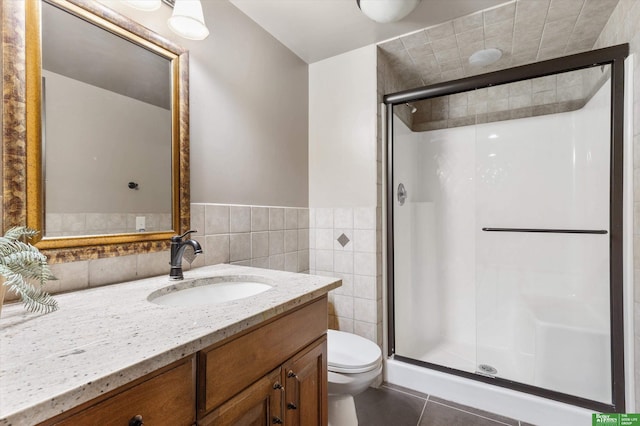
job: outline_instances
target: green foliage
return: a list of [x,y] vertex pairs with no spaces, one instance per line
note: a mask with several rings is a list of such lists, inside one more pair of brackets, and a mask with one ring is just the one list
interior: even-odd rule
[[22,226],[10,228],[0,240],[0,274],[5,280],[4,285],[19,295],[27,311],[48,313],[58,309],[57,302],[41,287],[49,280],[55,280],[48,266],[46,257],[35,247],[22,241],[23,238],[30,238],[37,235],[37,231]]

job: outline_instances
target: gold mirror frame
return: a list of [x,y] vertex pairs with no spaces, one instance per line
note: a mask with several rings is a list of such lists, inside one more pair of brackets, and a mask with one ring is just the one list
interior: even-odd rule
[[169,59],[172,67],[172,231],[52,238],[37,238],[31,242],[48,256],[50,263],[57,263],[167,250],[171,236],[189,229],[190,219],[188,75],[188,52],[137,23],[91,0],[27,0],[2,2],[3,111],[2,115],[3,151],[3,229],[24,224],[42,232],[44,210],[42,176],[41,109],[41,1],[45,1],[104,29]]

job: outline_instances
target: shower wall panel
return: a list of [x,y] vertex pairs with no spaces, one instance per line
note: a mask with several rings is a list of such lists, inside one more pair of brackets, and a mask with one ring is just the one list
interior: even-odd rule
[[[394,190],[401,181],[408,190],[408,199],[402,207],[394,200],[396,354],[474,373],[482,363],[496,368],[499,377],[608,403],[610,399],[608,235],[532,234],[482,231],[482,227],[509,228],[594,229],[609,230],[609,84],[605,84],[584,108],[577,111],[413,134],[397,117],[394,121]],[[579,349],[582,361],[601,367],[586,369],[570,355]]]

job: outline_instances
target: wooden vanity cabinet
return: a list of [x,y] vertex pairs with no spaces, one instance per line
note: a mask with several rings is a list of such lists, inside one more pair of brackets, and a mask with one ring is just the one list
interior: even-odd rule
[[277,424],[315,426],[327,425],[327,344],[326,340],[327,318],[327,298],[323,297],[245,333],[199,352],[198,357],[198,425],[205,426],[249,425],[264,426]]
[[107,426],[126,426],[135,415],[140,415],[145,425],[161,425],[184,426],[193,425],[195,421],[195,356],[190,356],[121,387],[40,424],[43,425],[65,425],[73,426],[84,425]]
[[251,385],[239,394],[217,408],[207,416],[199,421],[198,425],[208,426],[231,425],[243,426],[248,425],[252,426],[277,424],[278,421],[282,422],[282,404],[284,387],[280,385],[281,369],[278,368]]
[[287,312],[160,369],[46,421],[40,425],[66,425],[127,426],[135,415],[141,415],[145,425],[187,426],[196,424],[202,426],[262,426],[282,424],[289,426],[327,426],[327,297],[323,296],[292,311]]
[[309,426],[322,426],[327,424],[326,399],[322,396],[326,394],[326,337],[322,337],[281,366],[263,377],[218,407],[197,423],[201,426],[265,426],[274,424]]
[[326,335],[306,348],[283,365],[282,373],[285,386],[284,415],[285,424],[289,426],[302,426],[313,425],[322,426],[327,425],[327,342]]

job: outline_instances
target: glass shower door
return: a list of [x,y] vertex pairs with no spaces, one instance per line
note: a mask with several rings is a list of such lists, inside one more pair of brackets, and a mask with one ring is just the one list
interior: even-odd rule
[[481,124],[476,125],[475,151],[476,155],[476,218],[475,239],[476,263],[477,369],[478,373],[608,404],[612,403],[611,382],[609,293],[610,113],[610,86],[607,67],[597,67],[485,89],[488,97],[500,91],[509,94],[510,108],[501,113],[506,118]]
[[[474,150],[475,130],[473,126],[459,126],[452,130],[443,125],[449,121],[442,118],[448,116],[450,101],[448,96],[415,103],[417,111],[411,113],[413,106],[400,106],[395,109],[394,128],[394,197],[393,204],[394,226],[394,289],[395,353],[400,356],[443,367],[474,373],[476,368],[476,356],[474,241],[475,216],[474,203]],[[402,185],[406,197],[399,197]],[[424,128],[413,124],[427,122]]]
[[476,376],[486,376],[611,405],[610,272],[610,93],[609,66],[590,68],[424,100],[395,107],[393,153],[394,287],[395,355]]

